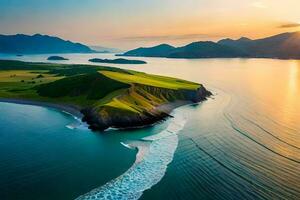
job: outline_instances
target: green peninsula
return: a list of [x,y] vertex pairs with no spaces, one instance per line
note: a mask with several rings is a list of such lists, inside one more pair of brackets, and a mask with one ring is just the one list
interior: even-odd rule
[[109,67],[85,65],[37,63],[33,63],[17,61],[0,60],[0,101],[15,101],[38,102],[50,105],[56,105],[65,108],[71,108],[79,111],[82,115],[82,120],[86,122],[92,130],[104,130],[110,127],[119,128],[130,128],[143,126],[152,124],[165,118],[176,107],[193,102],[198,102],[206,99],[211,93],[205,89],[203,85],[179,79],[161,76],[153,75],[135,71]]

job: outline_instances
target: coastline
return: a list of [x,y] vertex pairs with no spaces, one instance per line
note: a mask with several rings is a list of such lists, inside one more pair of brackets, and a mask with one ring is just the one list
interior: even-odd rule
[[[165,103],[157,106],[151,110],[148,111],[149,114],[147,115],[135,116],[132,118],[126,115],[120,118],[119,117],[115,119],[111,115],[111,119],[115,120],[117,124],[113,124],[102,129],[95,129],[92,125],[91,127],[90,121],[86,121],[89,114],[88,112],[84,112],[84,109],[73,105],[53,103],[47,102],[24,99],[8,98],[4,98],[0,97],[0,102],[10,103],[39,106],[51,108],[55,109],[62,112],[65,112],[75,117],[88,124],[88,128],[93,131],[105,131],[111,129],[111,128],[119,130],[141,129],[142,128],[154,126],[156,124],[164,121],[173,116],[169,114],[171,113],[177,108],[195,103],[203,102],[208,97],[212,95],[211,92],[205,90],[206,92],[198,97],[197,101],[189,100],[176,100],[172,102]],[[102,123],[101,121],[97,123],[100,125],[104,125],[104,120]]]
[[[82,114],[79,108],[74,106],[68,105],[58,104],[46,102],[23,99],[0,98],[0,102],[7,103],[11,103],[25,105],[29,105],[45,107],[55,109],[61,112],[65,112],[69,114],[74,116],[82,121],[84,114]],[[107,130],[110,128],[113,128],[117,130],[123,130],[136,129],[145,128],[151,126],[152,126],[165,120],[169,117],[173,117],[173,116],[169,114],[175,109],[182,106],[190,105],[193,102],[189,101],[178,100],[178,101],[173,102],[160,105],[159,106],[155,108],[155,110],[159,110],[167,114],[167,115],[160,118],[156,121],[150,124],[145,123],[145,124],[140,126],[122,127],[109,127]]]
[[158,101],[154,102],[148,99],[144,100],[153,106],[150,108],[145,108],[139,112],[125,112],[121,109],[117,112],[112,109],[105,110],[105,107],[103,110],[99,110],[92,108],[83,109],[82,112],[84,115],[83,121],[89,124],[89,128],[93,130],[105,130],[109,128],[126,129],[131,129],[149,126],[151,126],[156,123],[162,121],[168,117],[170,117],[170,114],[174,109],[183,105],[187,105],[191,103],[196,103],[201,102],[207,99],[207,98],[213,94],[202,86],[201,86],[195,90],[164,90],[153,87],[146,88],[142,91],[155,95],[159,98],[165,99],[165,102],[160,102]]
[[[150,145],[152,140],[147,139],[147,137],[141,140],[135,140],[123,143],[120,143],[124,146],[131,149],[135,149],[137,152],[136,156],[136,160],[134,164],[136,164],[142,161],[146,154],[147,155],[149,153],[150,149]],[[170,104],[175,104],[172,106],[176,106],[172,108],[169,114],[170,117],[174,118],[175,117],[171,114],[173,113],[178,109],[182,107],[197,105],[202,102],[198,102],[196,103],[185,101],[177,101],[179,102],[175,102],[167,104],[164,104],[158,107],[164,107],[164,109],[170,109]],[[150,126],[152,126],[162,121],[159,121],[155,123],[150,125],[146,125],[142,127],[135,127],[138,128],[144,128]],[[164,120],[167,120],[169,118],[164,118]]]
[[[176,109],[180,107],[187,106],[195,104],[194,102],[190,101],[178,100],[177,101],[169,103],[166,103],[158,106],[153,110],[156,110],[164,113],[166,115],[164,115],[159,118],[159,116],[158,116],[156,121],[152,123],[148,124],[146,123],[143,125],[138,126],[122,127],[110,127],[106,129],[105,130],[105,131],[122,130],[140,129],[150,127],[167,120],[169,118],[173,118],[173,116],[171,113]],[[197,104],[203,102],[201,101],[199,102],[196,103]],[[135,147],[134,145],[133,147]]]
[[[126,129],[132,129],[150,126],[167,118],[172,110],[182,105],[198,102],[205,100],[211,93],[201,84],[175,78],[148,74],[116,68],[90,66],[90,68],[79,65],[65,65],[61,68],[50,64],[45,66],[41,63],[34,64],[25,62],[15,61],[1,61],[0,65],[3,66],[3,70],[18,70],[22,69],[35,70],[53,70],[47,78],[47,83],[43,84],[41,79],[37,84],[35,75],[30,74],[30,78],[22,80],[20,74],[16,74],[6,77],[14,83],[19,83],[14,86],[4,83],[3,90],[8,91],[0,96],[0,101],[11,103],[27,104],[54,108],[68,112],[85,122],[92,131],[103,131],[109,128]],[[23,91],[23,95],[12,94],[20,89]],[[71,98],[66,101],[57,97],[69,96]],[[58,79],[54,78],[59,75],[60,76],[67,75]],[[37,85],[27,85],[32,83]],[[32,89],[32,92],[27,89]],[[102,86],[108,84],[103,88]]]
[[45,102],[39,101],[30,100],[20,99],[0,98],[0,102],[7,103],[13,103],[18,104],[29,105],[45,107],[51,108],[55,109],[59,111],[65,112],[72,115],[81,120],[82,120],[83,116],[83,114],[81,113],[79,108],[75,106],[59,104]]

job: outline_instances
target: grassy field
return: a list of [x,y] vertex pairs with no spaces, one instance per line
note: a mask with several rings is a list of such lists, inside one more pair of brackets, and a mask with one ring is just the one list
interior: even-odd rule
[[166,88],[171,89],[192,89],[190,90],[196,89],[200,86],[199,84],[179,79],[168,77],[155,75],[145,74],[147,73],[135,72],[127,73],[108,71],[101,71],[101,73],[113,79],[126,83],[135,83],[153,86],[156,87]]
[[[98,66],[78,65],[64,65],[58,64],[36,63],[32,63],[16,61],[12,61],[0,60],[0,98],[10,98],[21,99],[36,100],[57,103],[62,103],[84,107],[93,104],[97,99],[92,100],[88,97],[98,94],[98,95],[106,89],[109,89],[108,93],[116,89],[111,87],[111,82],[117,82],[102,76],[98,82],[93,83],[96,90],[101,92],[92,92],[87,96],[84,94],[77,95],[71,94],[59,95],[57,94],[62,93],[69,87],[73,87],[75,83],[83,88],[73,88],[76,94],[76,89],[80,89],[85,90],[84,86],[87,84],[83,80],[77,79],[77,76],[81,76],[95,74],[99,74],[98,71],[104,70],[120,72],[126,73],[126,71],[116,68]],[[99,98],[104,96],[99,95]],[[69,77],[72,79],[68,81]],[[104,87],[107,83],[108,85]]]
[[[36,96],[36,92],[32,89],[33,87],[38,85],[56,81],[57,80],[62,78],[64,77],[58,77],[51,75],[45,73],[48,71],[41,71],[19,70],[0,70],[0,97],[16,98],[20,97],[21,98],[26,97],[30,98]],[[43,74],[42,76],[40,75]]]
[[187,100],[183,91],[195,91],[203,85],[179,79],[148,74],[134,71],[109,67],[82,65],[68,65],[40,63],[30,63],[15,61],[0,61],[0,98],[9,98],[41,101],[75,106],[81,109],[90,108],[102,118],[114,115],[124,114],[128,115],[148,112],[154,109],[159,105],[177,100]]

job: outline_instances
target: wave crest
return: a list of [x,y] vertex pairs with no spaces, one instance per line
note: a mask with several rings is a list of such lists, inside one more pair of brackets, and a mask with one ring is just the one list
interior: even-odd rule
[[100,187],[93,190],[88,193],[77,198],[77,200],[100,199],[129,199],[134,200],[140,198],[145,190],[149,189],[160,181],[163,177],[166,171],[168,165],[173,159],[174,154],[178,144],[178,137],[177,133],[182,130],[187,120],[182,116],[176,116],[171,119],[167,128],[156,135],[150,136],[143,139],[145,144],[141,144],[141,142],[136,143],[128,146],[136,145],[140,152],[144,153],[138,153],[136,161],[131,168],[126,171],[125,173],[113,180]]

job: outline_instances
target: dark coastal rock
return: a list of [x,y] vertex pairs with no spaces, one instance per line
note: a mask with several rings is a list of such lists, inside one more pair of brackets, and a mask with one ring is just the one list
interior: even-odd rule
[[[140,113],[136,113],[125,111],[121,112],[119,108],[115,113],[111,109],[110,107],[109,111],[104,108],[99,112],[107,113],[104,115],[100,115],[98,110],[94,108],[86,108],[81,111],[84,116],[82,120],[88,124],[90,129],[94,131],[102,131],[106,129],[111,127],[116,128],[134,128],[148,126],[160,121],[161,121],[170,116],[169,113],[177,107],[191,103],[196,103],[204,100],[213,94],[202,86],[195,90],[167,90],[165,94],[161,94],[166,96],[176,95],[178,99],[169,100],[171,102],[155,107],[154,109],[145,111]],[[144,86],[144,88],[148,93],[154,94],[161,91],[155,87],[148,86]],[[105,116],[107,117],[100,117]]]
[[51,56],[46,59],[48,60],[69,60],[69,59],[59,56]]
[[98,131],[96,130],[102,131],[110,127],[117,128],[125,129],[130,128],[134,128],[146,126],[153,124],[159,121],[161,121],[167,117],[170,116],[168,113],[162,112],[158,112],[154,114],[150,112],[145,112],[134,115],[131,113],[127,115],[118,114],[116,115],[111,116],[107,118],[102,118],[92,109],[85,109],[81,111],[84,116],[82,120],[88,124],[89,124],[89,128],[94,131]]

